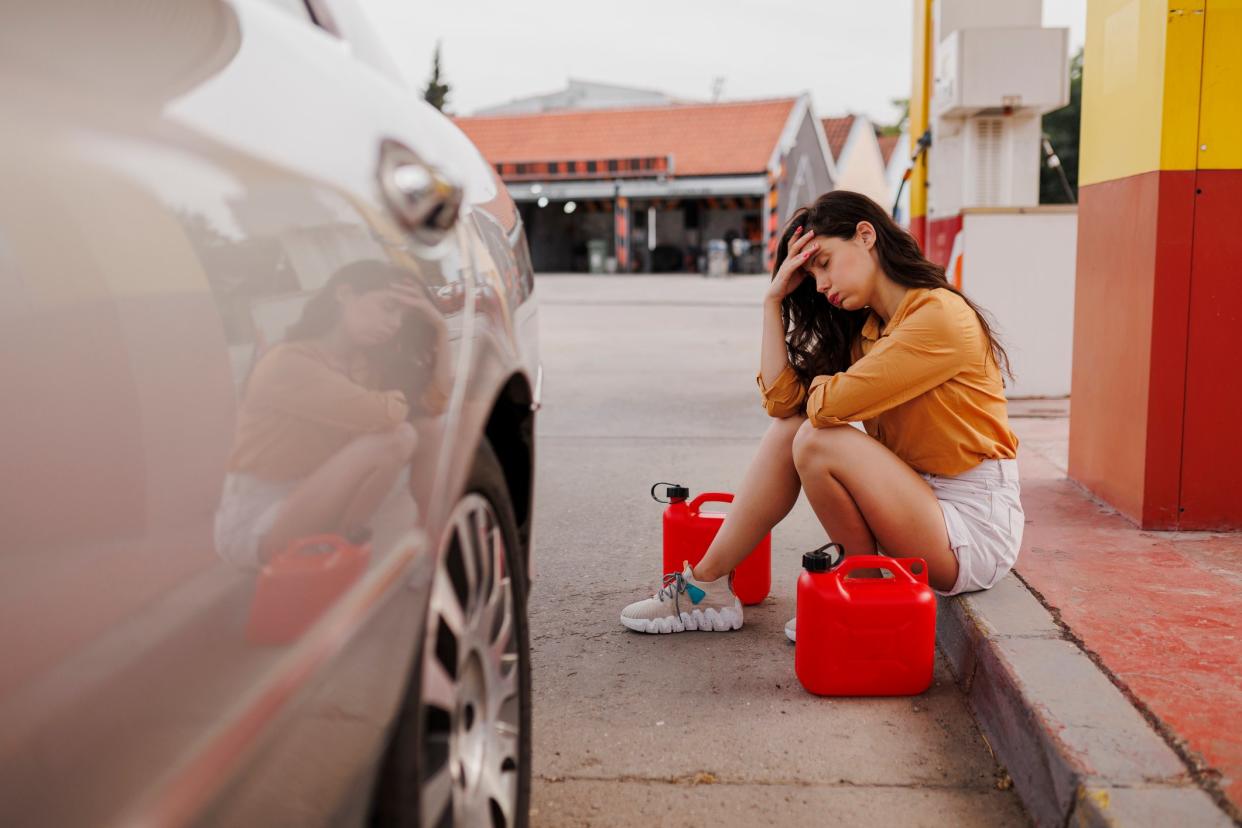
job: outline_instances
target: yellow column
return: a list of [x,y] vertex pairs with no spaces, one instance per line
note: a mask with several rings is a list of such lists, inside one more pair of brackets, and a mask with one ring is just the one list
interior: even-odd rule
[[[910,154],[914,153],[918,140],[929,127],[933,46],[932,0],[915,0],[914,9],[913,79],[909,110]],[[910,181],[910,230],[921,247],[925,248],[927,236],[927,165],[928,153],[924,152],[916,163]]]

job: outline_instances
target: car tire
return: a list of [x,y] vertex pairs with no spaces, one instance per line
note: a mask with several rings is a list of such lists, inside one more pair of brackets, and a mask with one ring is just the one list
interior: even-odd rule
[[[450,516],[439,554],[420,649],[377,783],[370,819],[371,825],[439,827],[446,826],[498,826],[527,828],[529,813],[531,773],[531,693],[526,568],[514,513],[502,467],[486,438],[480,445],[464,492]],[[504,561],[498,570],[489,561]]]

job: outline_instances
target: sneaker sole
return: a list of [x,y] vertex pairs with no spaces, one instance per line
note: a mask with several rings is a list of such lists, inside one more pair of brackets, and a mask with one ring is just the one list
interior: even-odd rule
[[669,616],[653,619],[634,619],[621,616],[621,622],[626,628],[638,632],[652,634],[667,634],[687,631],[724,632],[740,629],[743,625],[743,616],[740,607],[719,609],[711,608],[704,610],[696,609],[689,613],[683,611],[679,617]]

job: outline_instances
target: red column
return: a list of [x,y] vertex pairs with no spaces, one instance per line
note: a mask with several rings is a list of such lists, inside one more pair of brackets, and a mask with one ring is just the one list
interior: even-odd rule
[[614,202],[614,254],[616,258],[619,272],[624,273],[629,271],[630,229],[630,215],[628,197],[618,196]]

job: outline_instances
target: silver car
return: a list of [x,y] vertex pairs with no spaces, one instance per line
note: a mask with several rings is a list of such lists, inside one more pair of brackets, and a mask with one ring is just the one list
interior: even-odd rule
[[521,221],[499,178],[457,128],[400,82],[363,14],[340,0],[63,3],[24,0],[8,5],[0,37],[0,299],[3,494],[0,507],[0,825],[334,824],[525,825],[529,803],[531,726],[528,628],[535,417],[540,387],[532,272]]

